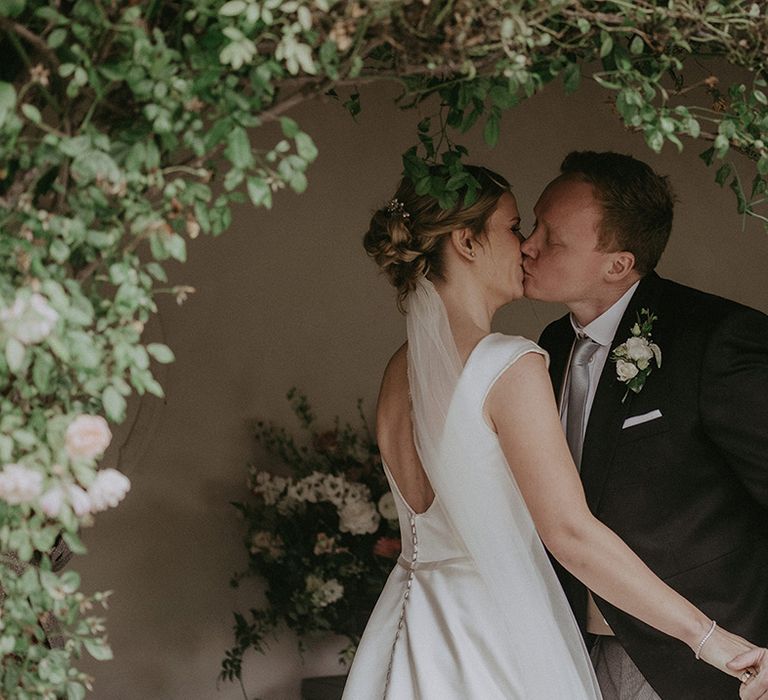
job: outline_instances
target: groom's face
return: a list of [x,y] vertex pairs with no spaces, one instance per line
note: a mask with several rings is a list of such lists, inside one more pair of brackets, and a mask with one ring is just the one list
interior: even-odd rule
[[523,265],[525,272],[525,296],[534,299],[567,303],[587,301],[599,292],[606,267],[607,253],[598,249],[598,231],[602,216],[602,207],[593,194],[593,185],[574,178],[561,176],[547,186],[534,208],[536,219],[533,230],[521,248],[524,258]]

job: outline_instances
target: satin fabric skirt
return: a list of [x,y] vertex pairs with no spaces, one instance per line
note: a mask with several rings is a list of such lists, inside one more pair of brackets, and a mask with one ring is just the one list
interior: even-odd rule
[[438,562],[419,562],[413,571],[401,564],[394,568],[372,614],[358,649],[344,692],[344,700],[373,700],[378,697],[387,700],[533,700],[524,696],[522,686],[515,681],[523,677],[523,671],[508,654],[507,632],[493,605],[489,605],[487,588],[467,558]]

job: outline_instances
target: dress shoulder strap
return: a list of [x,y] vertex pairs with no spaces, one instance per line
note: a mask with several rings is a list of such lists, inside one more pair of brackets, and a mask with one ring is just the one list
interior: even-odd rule
[[494,384],[505,371],[520,358],[524,355],[531,352],[541,354],[549,364],[549,356],[547,352],[533,341],[525,337],[508,335],[500,333],[491,333],[480,341],[468,359],[464,372],[463,382],[465,390],[469,389],[479,405],[483,404]]

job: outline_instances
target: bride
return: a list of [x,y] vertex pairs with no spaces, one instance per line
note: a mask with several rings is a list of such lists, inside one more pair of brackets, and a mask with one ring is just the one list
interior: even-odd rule
[[480,186],[474,201],[443,211],[432,196],[418,195],[412,183],[403,179],[393,200],[373,215],[364,246],[398,290],[398,307],[407,309],[407,343],[393,355],[384,373],[377,411],[377,434],[385,471],[397,503],[403,550],[365,629],[346,685],[344,699],[524,700],[591,699],[601,697],[584,643],[544,548],[600,597],[689,646],[698,658],[734,676],[725,664],[752,646],[722,629],[655,576],[616,535],[591,515],[563,434],[546,368],[547,354],[529,339],[490,332],[492,316],[501,306],[523,295],[520,218],[507,181],[487,169],[469,166]]

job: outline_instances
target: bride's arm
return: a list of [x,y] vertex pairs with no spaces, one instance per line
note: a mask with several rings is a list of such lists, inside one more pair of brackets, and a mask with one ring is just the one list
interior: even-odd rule
[[[582,486],[563,433],[545,363],[540,355],[530,352],[512,365],[495,383],[486,401],[486,416],[498,434],[502,448],[543,542],[558,561],[597,595],[619,608],[659,630],[682,641],[695,651],[710,628],[712,620],[658,578],[629,548],[616,534],[593,516],[586,503]],[[753,647],[738,637],[718,628],[702,649],[701,658],[725,672],[738,677],[741,673],[727,668],[726,663],[735,656]]]

